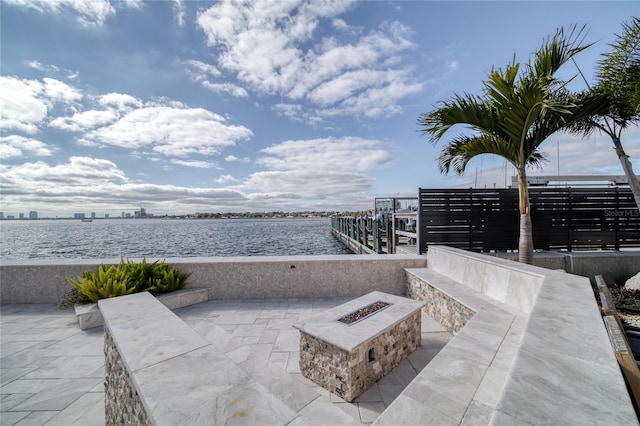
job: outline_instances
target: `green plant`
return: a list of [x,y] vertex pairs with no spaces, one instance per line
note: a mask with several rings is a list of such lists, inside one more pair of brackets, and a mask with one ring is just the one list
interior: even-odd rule
[[125,270],[120,267],[122,264],[118,266],[110,266],[100,265],[97,270],[89,271],[85,272],[82,277],[76,281],[67,277],[68,282],[85,295],[92,301],[96,302],[101,299],[131,294],[136,291],[135,284],[130,282]]
[[153,294],[170,292],[183,288],[190,274],[181,273],[173,266],[164,262],[155,261],[150,263],[144,259],[139,263],[122,259],[119,264],[110,266],[100,265],[97,270],[88,271],[76,280],[67,277],[68,282],[94,303],[101,299],[147,291]]
[[616,287],[610,289],[610,293],[615,306],[619,308],[627,308],[640,309],[640,290],[629,289],[622,287]]

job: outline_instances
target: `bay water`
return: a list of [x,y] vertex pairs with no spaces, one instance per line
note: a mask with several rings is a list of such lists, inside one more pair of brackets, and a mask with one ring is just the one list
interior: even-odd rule
[[284,218],[280,219],[95,219],[89,223],[78,220],[0,220],[0,259],[58,259],[139,258],[143,257],[150,258],[227,256],[306,255],[346,254],[350,253],[331,233],[330,218]]

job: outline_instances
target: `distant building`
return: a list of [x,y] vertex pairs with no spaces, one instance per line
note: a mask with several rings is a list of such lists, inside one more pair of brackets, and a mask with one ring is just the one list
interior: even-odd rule
[[29,219],[34,220],[38,219],[38,215],[37,211],[30,211],[29,214]]
[[85,213],[74,213],[74,219],[85,219]]
[[121,213],[121,217],[124,217],[122,218],[126,217],[126,215],[124,211],[122,212]]
[[25,218],[25,214],[23,213],[19,213],[19,219],[23,220]]
[[104,215],[105,219],[108,219],[109,218],[109,214],[108,213]]
[[0,220],[3,220],[4,218],[4,213],[2,212],[0,212]]
[[130,218],[131,217],[131,213],[123,213],[126,215],[123,217]]
[[96,214],[95,212],[91,212],[91,218],[94,219],[96,218]]
[[8,220],[12,220],[16,218],[15,217],[14,215],[8,215],[7,218]]

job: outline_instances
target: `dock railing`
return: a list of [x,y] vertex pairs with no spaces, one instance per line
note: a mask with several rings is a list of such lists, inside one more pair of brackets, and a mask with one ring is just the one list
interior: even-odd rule
[[397,253],[418,254],[418,227],[418,197],[388,197],[386,198],[376,198],[373,211],[367,216],[345,216],[332,218],[332,227],[335,235],[353,251],[359,253],[383,253],[392,254]]

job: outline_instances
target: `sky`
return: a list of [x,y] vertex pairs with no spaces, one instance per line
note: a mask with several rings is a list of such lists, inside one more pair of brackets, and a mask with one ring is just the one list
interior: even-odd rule
[[[0,210],[7,216],[37,210],[40,217],[70,216],[75,212],[117,215],[143,208],[155,215],[203,212],[352,211],[371,209],[375,197],[417,196],[418,188],[506,187],[515,171],[497,156],[481,156],[471,161],[464,176],[440,174],[437,159],[444,142],[459,133],[452,129],[438,145],[431,144],[420,132],[418,118],[457,93],[481,94],[482,83],[493,67],[505,67],[514,57],[523,64],[557,28],[573,24],[588,25],[586,42],[595,44],[575,58],[588,83],[593,85],[598,62],[632,15],[640,14],[637,1],[535,1],[302,1],[268,0],[228,1],[56,0],[0,0]],[[548,159],[543,168],[528,170],[530,175],[624,174],[607,135],[595,135],[587,139],[558,132],[541,146]],[[636,173],[640,173],[640,130],[633,126],[621,137]],[[579,72],[571,62],[559,74],[568,79]],[[579,77],[570,86],[577,90],[587,87]]]

